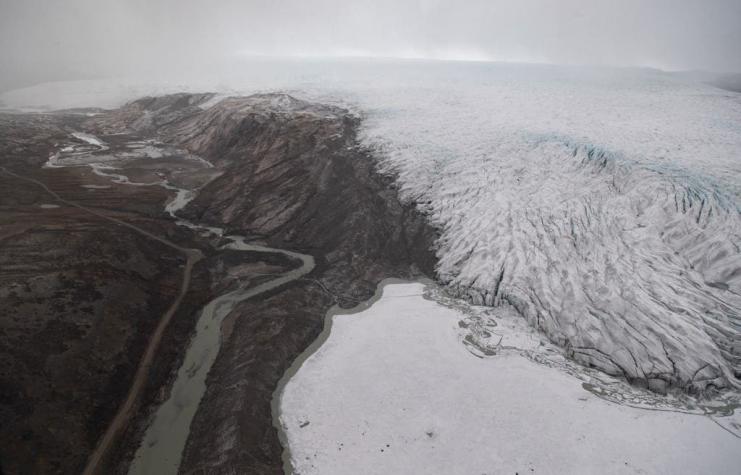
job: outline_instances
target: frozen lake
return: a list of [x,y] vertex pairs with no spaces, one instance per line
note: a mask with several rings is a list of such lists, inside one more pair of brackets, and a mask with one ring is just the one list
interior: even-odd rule
[[[629,407],[609,402],[582,388],[582,381],[557,369],[547,367],[524,357],[517,348],[533,350],[541,345],[524,329],[509,328],[506,315],[493,317],[502,327],[493,329],[510,348],[486,359],[475,356],[462,344],[459,322],[468,320],[465,311],[425,298],[423,283],[386,284],[379,299],[360,312],[334,315],[327,339],[300,364],[285,386],[280,403],[280,421],[286,431],[292,469],[303,475],[421,473],[470,474],[530,473],[549,474],[641,473],[659,474],[736,473],[741,463],[741,440],[716,423],[712,417]],[[737,424],[736,433],[741,429],[741,419],[716,416],[722,425]]]

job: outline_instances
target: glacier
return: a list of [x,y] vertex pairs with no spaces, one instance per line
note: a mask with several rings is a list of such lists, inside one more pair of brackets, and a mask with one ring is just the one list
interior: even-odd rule
[[275,90],[350,108],[363,118],[362,143],[378,156],[380,171],[394,176],[403,199],[417,203],[439,231],[437,276],[452,292],[477,304],[511,306],[577,361],[661,393],[675,388],[697,394],[741,386],[741,95],[657,70],[486,63],[403,61],[293,61],[261,60],[230,65],[229,71],[173,81],[129,79],[57,83],[4,93],[0,99],[9,108],[112,106],[148,93],[213,90],[222,96]]
[[741,370],[741,219],[739,204],[741,177],[741,101],[738,95],[687,84],[650,71],[623,72],[614,76],[569,74],[557,69],[555,79],[542,71],[520,73],[514,81],[498,78],[478,88],[460,87],[444,99],[437,97],[371,118],[366,131],[368,143],[381,144],[382,169],[397,176],[403,196],[420,204],[441,233],[437,248],[439,278],[457,294],[481,305],[510,304],[576,360],[660,393],[675,386],[694,393],[716,388],[738,387]]

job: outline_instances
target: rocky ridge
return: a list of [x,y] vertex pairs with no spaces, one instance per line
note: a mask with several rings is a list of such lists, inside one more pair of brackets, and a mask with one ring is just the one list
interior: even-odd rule
[[315,256],[317,268],[304,279],[259,298],[243,302],[224,322],[222,347],[207,380],[207,391],[194,418],[180,472],[230,473],[235,470],[253,473],[282,473],[281,448],[273,425],[270,402],[278,381],[293,360],[320,334],[325,313],[335,302],[348,307],[371,296],[379,280],[393,276],[432,275],[435,261],[432,250],[435,234],[412,205],[401,203],[391,180],[376,173],[374,158],[356,143],[359,120],[344,109],[302,101],[282,93],[223,99],[215,103],[211,95],[176,95],[138,100],[117,111],[88,121],[86,129],[97,134],[126,131],[150,137],[165,144],[181,148],[212,162],[220,174],[198,190],[196,198],[180,213],[191,221],[225,227],[228,231],[251,237],[272,247],[286,248]]

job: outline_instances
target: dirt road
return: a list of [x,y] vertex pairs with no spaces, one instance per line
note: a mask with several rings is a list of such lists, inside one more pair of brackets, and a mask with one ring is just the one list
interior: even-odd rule
[[54,198],[57,202],[80,209],[97,217],[131,229],[147,237],[155,240],[186,255],[186,262],[183,269],[183,275],[177,296],[160,319],[158,324],[139,363],[138,367],[126,398],[90,456],[83,472],[84,475],[91,475],[99,473],[106,455],[115,442],[122,429],[127,425],[130,415],[142,393],[149,370],[156,354],[163,335],[172,317],[178,309],[190,286],[192,270],[194,265],[204,256],[198,249],[184,248],[166,239],[151,233],[134,225],[92,209],[64,199],[40,181],[19,175],[0,166],[0,172],[8,176],[34,184],[42,188]]

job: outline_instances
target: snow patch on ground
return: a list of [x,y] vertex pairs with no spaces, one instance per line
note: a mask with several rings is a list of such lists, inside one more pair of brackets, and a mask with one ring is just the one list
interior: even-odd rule
[[101,142],[95,135],[79,132],[75,132],[70,135],[84,142],[102,149],[107,149],[103,142]]

